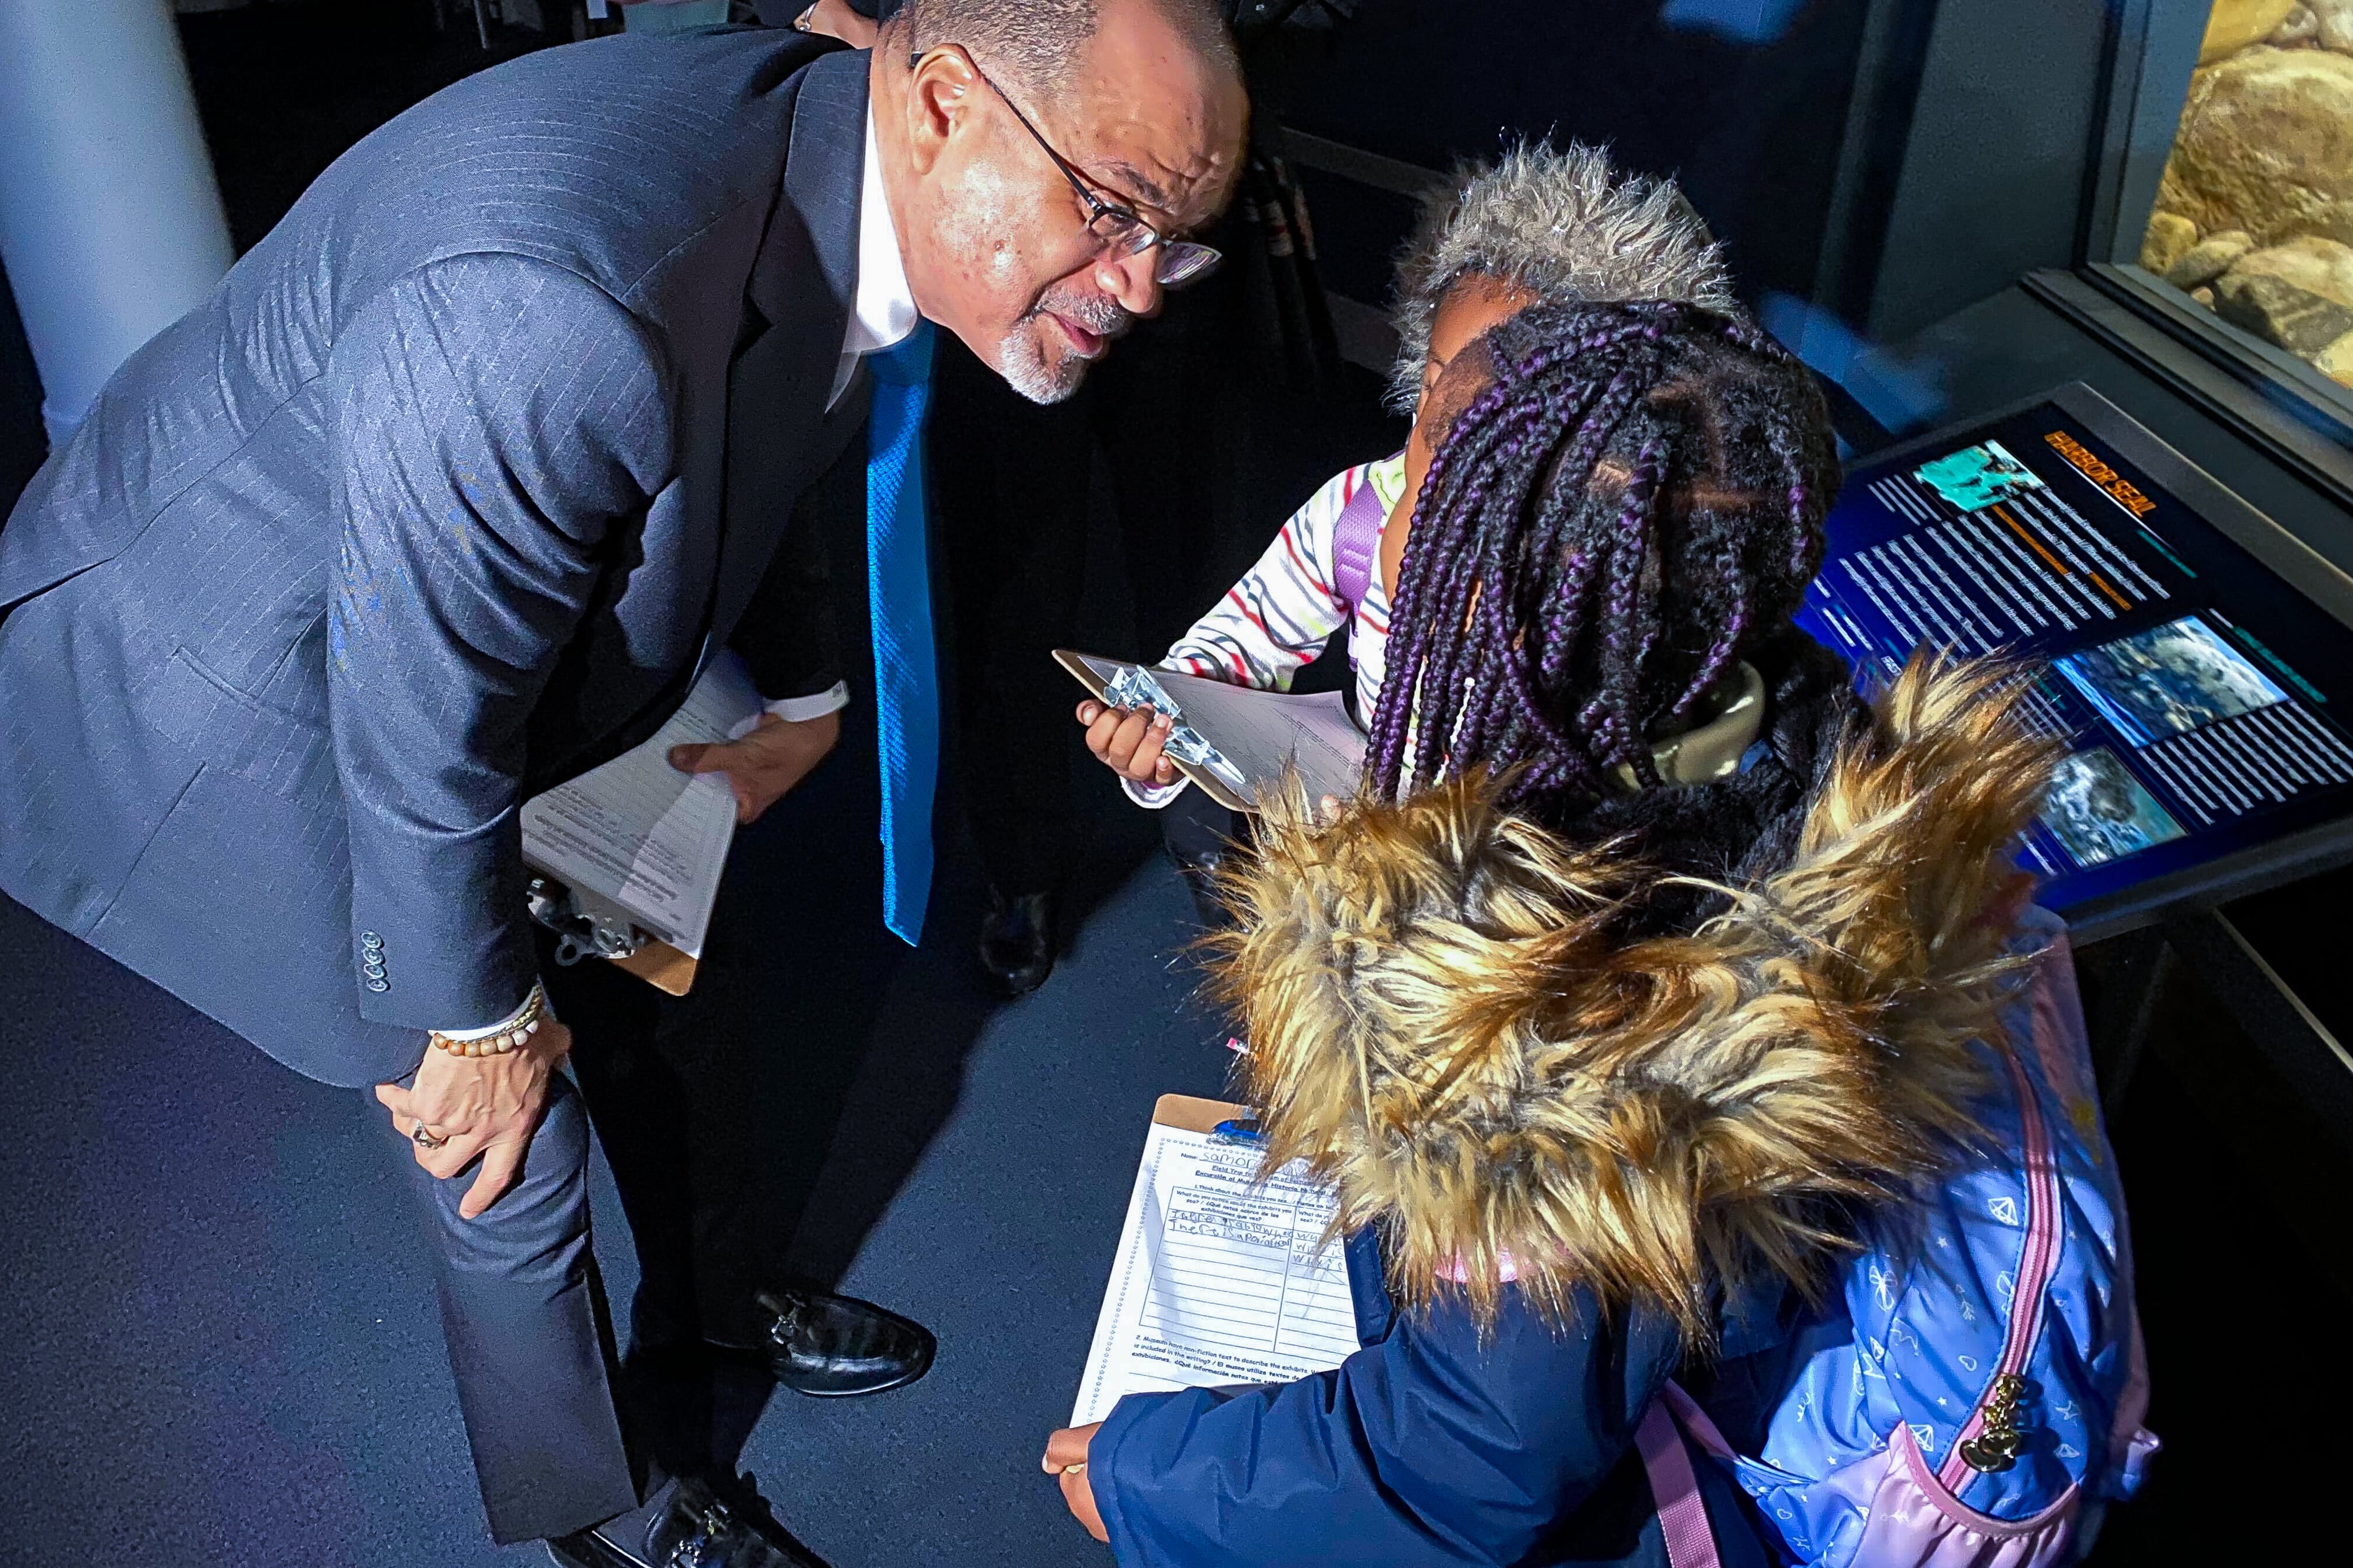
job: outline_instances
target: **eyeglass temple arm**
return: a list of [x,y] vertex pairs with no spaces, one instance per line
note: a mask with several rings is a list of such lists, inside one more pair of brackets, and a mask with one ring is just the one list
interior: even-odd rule
[[[1154,234],[1156,243],[1166,243],[1152,226],[1130,209],[1106,201],[1092,191],[998,85],[975,64],[974,72],[1001,100],[1089,208],[1092,216],[1113,212],[1130,219]],[[913,69],[927,51],[916,50],[909,54],[909,68]]]

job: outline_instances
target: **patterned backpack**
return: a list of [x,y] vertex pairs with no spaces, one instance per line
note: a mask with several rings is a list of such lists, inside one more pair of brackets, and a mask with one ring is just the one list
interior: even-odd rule
[[1845,1266],[1841,1302],[1804,1324],[1758,1454],[1735,1453],[1700,1406],[1671,1383],[1637,1433],[1673,1568],[1715,1568],[1717,1557],[1685,1437],[1732,1473],[1793,1562],[1833,1568],[2037,1568],[2071,1562],[2090,1545],[2108,1501],[2133,1493],[2158,1440],[2141,1426],[2147,1393],[2121,1191],[2102,1126],[2064,925],[2053,914],[2028,909],[2013,950],[2039,956],[2003,1021],[2012,1049],[1999,1053],[1998,1089],[1979,1112],[1989,1152],[1946,1177],[1902,1248],[1869,1247]]

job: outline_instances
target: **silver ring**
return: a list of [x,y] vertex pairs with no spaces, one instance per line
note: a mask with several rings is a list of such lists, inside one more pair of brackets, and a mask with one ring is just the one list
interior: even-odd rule
[[430,1151],[441,1148],[448,1142],[448,1137],[431,1132],[425,1123],[420,1121],[414,1127],[410,1135],[412,1141],[417,1147]]
[[814,31],[813,23],[813,16],[816,6],[813,3],[795,17],[791,25],[795,29],[806,32]]

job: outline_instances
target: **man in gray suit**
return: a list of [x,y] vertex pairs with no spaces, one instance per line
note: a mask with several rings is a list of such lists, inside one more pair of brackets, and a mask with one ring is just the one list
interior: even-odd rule
[[[386,125],[334,164],[202,306],[128,361],[0,529],[0,889],[314,1079],[371,1090],[414,1170],[439,1250],[442,1312],[492,1535],[547,1539],[573,1563],[803,1561],[708,1488],[649,1473],[617,1411],[586,1227],[585,1116],[560,1063],[570,1035],[543,1005],[516,825],[522,801],[652,736],[714,654],[733,646],[773,705],[761,729],[695,764],[728,772],[747,820],[791,787],[831,745],[839,698],[814,609],[818,574],[790,523],[796,498],[843,451],[888,395],[906,459],[909,375],[879,368],[929,321],[954,332],[1029,397],[1064,396],[1128,322],[1206,258],[1181,237],[1216,215],[1232,187],[1246,113],[1230,52],[1207,0],[913,0],[869,57],[785,30],[611,38],[536,54],[464,81]],[[867,1372],[908,1375],[910,1324],[832,1297],[786,1311],[775,1348],[826,1393],[857,1392]],[[921,581],[921,494],[893,501],[892,537],[913,537]]]

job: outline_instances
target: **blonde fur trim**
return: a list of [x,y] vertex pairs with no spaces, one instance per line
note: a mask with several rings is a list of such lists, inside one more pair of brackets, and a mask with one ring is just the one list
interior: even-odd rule
[[2041,802],[2054,752],[2017,720],[2014,671],[1916,658],[1830,763],[1788,867],[1732,894],[1731,910],[1692,933],[1623,942],[1614,917],[1647,875],[1622,845],[1572,846],[1497,806],[1494,780],[1466,776],[1400,805],[1358,804],[1327,827],[1299,810],[1267,820],[1257,855],[1227,882],[1240,928],[1213,942],[1216,982],[1247,1027],[1250,1089],[1269,1135],[1269,1167],[1303,1157],[1339,1191],[1339,1229],[1381,1226],[1392,1292],[1409,1309],[1460,1283],[1482,1322],[1493,1322],[1507,1267],[1543,1310],[1566,1315],[1579,1286],[1610,1310],[1641,1300],[1668,1310],[1695,1347],[1713,1342],[1715,1288],[1766,1271],[1809,1287],[1841,1238],[1826,1217],[1909,1194],[1968,1138],[1983,1059],[1971,1044],[1989,1031],[2006,989],[2008,847]]

